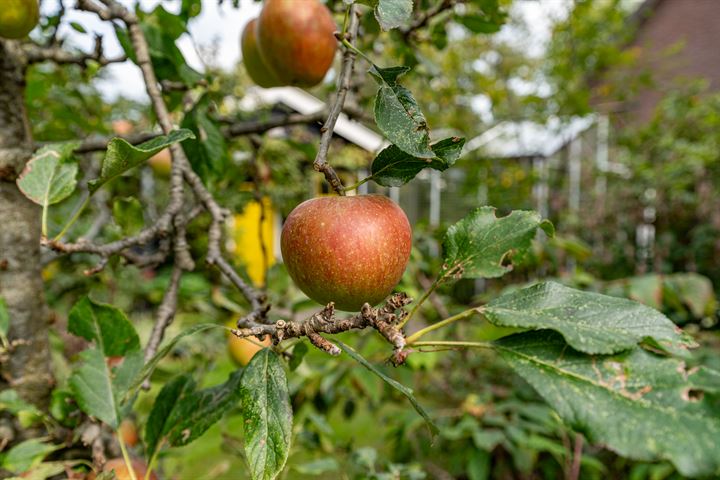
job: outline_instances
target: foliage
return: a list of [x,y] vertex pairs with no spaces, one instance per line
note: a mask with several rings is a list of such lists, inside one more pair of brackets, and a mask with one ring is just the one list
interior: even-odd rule
[[[581,478],[656,478],[667,472],[691,477],[720,475],[716,447],[720,440],[720,358],[711,336],[699,335],[700,355],[688,352],[697,343],[671,320],[712,316],[717,307],[707,278],[690,275],[642,277],[606,283],[584,276],[537,282],[549,263],[547,250],[565,250],[582,257],[583,246],[554,236],[553,226],[534,211],[514,210],[500,217],[492,207],[482,206],[428,234],[417,224],[412,263],[398,288],[418,298],[397,322],[407,330],[406,347],[394,350],[377,332],[347,332],[325,339],[342,347],[340,357],[329,357],[305,339],[284,340],[257,353],[246,368],[236,369],[225,353],[225,322],[254,308],[250,300],[201,261],[179,281],[177,317],[160,349],[147,359],[142,349],[172,276],[170,261],[130,267],[112,258],[95,277],[83,278],[77,269],[97,259],[82,256],[54,259],[45,270],[49,303],[61,319],[53,326],[56,387],[48,413],[24,404],[11,389],[0,393],[0,409],[27,426],[43,426],[51,433],[93,422],[116,434],[122,420],[133,419],[143,430],[141,446],[119,445],[170,478],[316,478],[320,476],[358,478],[489,478],[569,476],[575,467]],[[203,182],[233,211],[268,194],[285,214],[311,189],[310,165],[317,152],[313,128],[288,129],[285,139],[265,135],[233,140],[225,135],[228,122],[272,119],[274,112],[244,112],[228,106],[228,97],[247,88],[241,77],[191,70],[177,45],[202,2],[183,1],[179,16],[165,10],[137,11],[159,82],[179,83],[191,107],[172,89],[164,93],[175,124],[183,128],[138,145],[114,137],[101,155],[74,154],[78,138],[110,132],[105,123],[112,106],[98,106],[96,90],[82,86],[95,76],[91,69],[34,67],[27,94],[37,138],[60,142],[41,147],[17,182],[23,193],[44,208],[44,235],[57,224],[62,234],[86,232],[109,243],[154,222],[171,189],[168,179],[148,180],[147,158],[178,142]],[[461,98],[483,87],[499,117],[534,106],[537,98],[528,94],[515,109],[503,106],[521,97],[508,86],[510,77],[534,62],[491,36],[508,20],[507,2],[474,0],[421,21],[436,2],[396,0],[372,0],[362,7],[362,36],[353,47],[373,58],[356,92],[359,105],[374,112],[375,127],[391,143],[371,159],[347,150],[329,162],[352,173],[371,172],[357,183],[375,182],[372,188],[397,187],[419,181],[426,168],[442,173],[458,163],[466,139],[437,130],[463,131],[479,117],[470,107],[442,108],[446,97]],[[668,99],[646,131],[626,141],[641,189],[662,176],[672,186],[668,209],[695,203],[692,178],[715,177],[718,99],[703,103],[689,96]],[[610,16],[608,30],[573,52],[574,70],[552,63],[553,75],[568,83],[567,97],[558,97],[558,109],[578,110],[588,98],[577,65],[594,74],[615,61],[619,2],[607,2],[598,14],[582,1],[558,32],[551,56],[559,62],[578,30],[584,36],[592,15]],[[88,469],[88,459],[67,460],[78,440],[53,437],[18,442],[2,453],[0,467],[17,475],[27,471],[39,478]],[[272,305],[267,324],[306,319],[318,308],[293,286],[281,264],[268,269],[263,289]],[[495,65],[501,85],[493,89],[462,53],[465,44],[508,53],[509,64]],[[208,216],[200,215],[188,225],[187,238],[194,259],[206,250]],[[73,92],[61,101],[83,112],[63,125],[64,112],[40,107],[62,96],[56,90]],[[119,102],[118,111],[129,110],[139,127],[155,126],[144,107]],[[128,33],[119,21],[114,29],[129,58],[138,61]],[[475,282],[487,282],[486,298],[467,298],[461,291]],[[8,318],[0,298],[0,338],[6,355]],[[159,243],[134,247],[131,253],[151,256],[166,247]],[[351,2],[330,2],[339,13]],[[438,88],[421,88],[432,75]],[[239,278],[250,283],[238,260]],[[515,280],[528,281],[529,285],[507,287]],[[404,365],[392,370],[387,358]],[[42,81],[58,77],[51,89]],[[107,220],[92,226],[101,213]]]

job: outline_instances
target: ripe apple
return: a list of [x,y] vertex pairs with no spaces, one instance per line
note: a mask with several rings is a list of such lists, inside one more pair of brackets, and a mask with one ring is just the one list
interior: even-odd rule
[[[232,359],[241,366],[247,366],[255,354],[264,348],[273,345],[270,336],[267,336],[261,341],[254,337],[250,340],[245,338],[240,338],[228,332],[228,351]],[[227,326],[235,329],[235,322],[228,322]]]
[[[109,472],[114,471],[117,480],[131,480],[130,472],[123,458],[115,458],[107,461],[103,468],[103,472]],[[143,461],[136,459],[132,459],[131,463],[137,480],[144,479],[147,471],[147,466]],[[149,478],[152,480],[158,480],[158,478],[153,471]]]
[[400,207],[386,197],[377,195],[321,197],[303,202],[292,211],[284,224],[281,236],[281,250],[287,270],[297,286],[310,298],[322,304],[333,301],[339,310],[358,311],[364,303],[377,304],[390,294],[399,281],[405,269],[411,251],[412,233],[408,219]]
[[267,67],[260,54],[257,41],[257,19],[253,19],[248,23],[243,31],[241,38],[241,47],[243,58],[243,62],[248,73],[252,80],[258,85],[262,87],[267,88],[278,86],[282,84],[270,68]]
[[171,172],[172,166],[172,159],[170,151],[167,148],[162,150],[153,156],[149,160],[148,158],[148,163],[155,174],[164,177],[169,177]]
[[266,0],[257,22],[257,38],[260,54],[265,63],[276,75],[283,85],[309,87],[320,83],[325,76],[333,61],[337,47],[334,33],[337,29],[330,10],[317,0]]
[[37,24],[39,20],[39,5],[37,0],[3,0],[0,10],[0,37],[12,39],[19,39],[25,37]]

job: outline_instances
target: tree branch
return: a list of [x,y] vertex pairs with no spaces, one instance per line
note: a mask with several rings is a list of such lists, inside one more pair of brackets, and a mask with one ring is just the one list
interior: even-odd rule
[[[333,103],[330,108],[327,120],[321,129],[321,137],[317,155],[314,162],[314,170],[323,173],[326,179],[333,189],[340,195],[345,195],[342,183],[336,172],[327,161],[327,157],[335,125],[342,111],[349,87],[356,54],[350,49],[346,47],[343,53],[342,65],[337,82],[337,92]],[[349,26],[346,34],[348,42],[353,43],[357,36],[359,25],[359,15],[354,4],[349,7]]]
[[374,328],[394,347],[395,351],[401,351],[405,345],[405,337],[396,327],[406,314],[404,307],[412,301],[405,293],[396,293],[391,296],[382,307],[374,308],[367,303],[363,305],[361,312],[343,319],[337,319],[335,315],[334,304],[330,303],[320,311],[303,321],[291,321],[279,320],[272,324],[258,324],[247,318],[238,321],[238,328],[231,331],[239,337],[257,336],[261,338],[265,335],[271,335],[275,344],[290,338],[307,337],[317,347],[332,355],[337,355],[341,352],[339,348],[319,335],[318,333],[335,334],[355,329]]
[[106,58],[103,53],[102,37],[96,34],[94,51],[90,53],[80,52],[70,52],[64,49],[60,43],[49,46],[43,46],[32,43],[23,44],[23,48],[28,64],[50,61],[57,64],[75,64],[85,68],[91,60],[103,66],[114,63],[124,63],[128,58],[124,55],[113,58]]

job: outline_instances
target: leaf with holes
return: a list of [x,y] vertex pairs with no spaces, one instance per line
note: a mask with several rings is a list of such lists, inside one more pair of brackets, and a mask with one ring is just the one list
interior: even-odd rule
[[537,331],[513,335],[495,342],[495,346],[514,371],[530,383],[570,426],[583,433],[594,444],[603,444],[620,455],[642,461],[668,460],[685,476],[720,476],[720,457],[716,448],[720,443],[720,421],[711,401],[696,380],[696,372],[687,370],[683,361],[675,358],[658,356],[638,348],[612,356],[591,356],[573,350],[558,333],[547,331]]
[[66,143],[54,144],[43,147],[29,160],[17,180],[18,187],[25,196],[45,209],[49,206],[60,202],[70,196],[76,189],[78,166],[73,157],[73,150],[77,148],[80,142],[68,142]]
[[431,168],[439,171],[443,171],[452,166],[461,154],[465,139],[457,137],[451,137],[435,143],[430,146],[436,157],[430,159],[413,157],[392,144],[380,152],[373,162],[371,169],[371,177],[378,184],[390,187],[398,187],[407,183],[425,168]]
[[271,480],[277,477],[284,467],[288,457],[292,433],[293,414],[290,402],[287,380],[284,369],[278,356],[271,350],[266,348],[254,355],[243,376],[241,392],[244,421],[245,450],[253,480]]
[[429,131],[426,120],[411,92],[397,82],[398,78],[409,71],[410,67],[397,67],[383,68],[373,65],[369,72],[376,80],[380,86],[375,99],[374,112],[376,123],[386,137],[401,150],[414,157],[428,159],[434,158],[435,154],[431,149],[429,143]]
[[499,218],[495,217],[495,208],[482,206],[448,229],[443,241],[444,255],[444,263],[441,273],[441,278],[491,278],[500,277],[513,268],[504,264],[511,254],[514,259],[527,252],[538,229],[542,229],[549,235],[553,234],[552,224],[546,220],[542,220],[537,212],[527,211],[513,211],[508,216]]
[[683,333],[675,324],[658,311],[639,303],[626,299],[573,289],[554,282],[546,282],[499,296],[481,308],[483,315],[492,323],[499,326],[535,329],[551,329],[559,332],[574,349],[591,354],[610,354],[633,348],[643,341],[674,354],[686,355],[689,348],[695,345],[691,338]]
[[172,132],[168,135],[159,136],[135,146],[120,138],[115,138],[110,141],[102,164],[100,177],[88,182],[89,191],[92,195],[105,184],[129,170],[141,164],[160,151],[174,144],[188,139],[195,138],[193,133],[186,129],[180,129]]

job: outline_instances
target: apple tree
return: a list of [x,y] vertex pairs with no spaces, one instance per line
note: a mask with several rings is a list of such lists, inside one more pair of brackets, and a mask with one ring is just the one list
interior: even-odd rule
[[[553,226],[535,212],[518,210],[499,217],[491,206],[479,205],[460,221],[437,233],[442,249],[411,247],[411,226],[401,209],[385,197],[354,194],[363,185],[401,188],[427,169],[445,172],[462,156],[464,137],[437,138],[409,84],[420,47],[442,50],[457,27],[474,37],[496,33],[506,20],[510,2],[495,0],[370,0],[366,1],[266,0],[259,17],[242,34],[242,48],[248,76],[260,86],[316,86],[335,62],[334,84],[316,87],[329,98],[322,114],[245,118],[225,115],[223,103],[234,91],[220,72],[192,70],[176,43],[204,6],[199,0],[173,1],[174,15],[161,4],[149,11],[117,0],[78,0],[71,8],[111,24],[125,54],[109,59],[98,36],[92,53],[69,48],[57,34],[67,7],[41,19],[35,34],[25,36],[38,20],[35,0],[12,0],[0,14],[0,325],[3,390],[0,394],[3,474],[36,478],[91,478],[157,478],[174,450],[181,451],[235,413],[242,431],[238,445],[228,440],[246,467],[231,478],[273,479],[293,468],[290,453],[311,444],[299,431],[299,417],[327,429],[303,407],[309,391],[326,389],[338,372],[350,372],[370,397],[378,381],[404,403],[396,416],[421,420],[431,457],[434,439],[462,439],[463,425],[447,427],[438,404],[427,407],[409,369],[414,362],[460,352],[444,376],[487,358],[499,359],[546,403],[559,432],[576,431],[575,446],[563,450],[567,478],[579,478],[581,467],[600,475],[603,464],[582,463],[583,441],[604,446],[623,458],[645,462],[664,461],[686,477],[720,476],[720,374],[693,356],[694,339],[658,311],[633,301],[545,281],[510,288],[486,302],[455,304],[450,311],[438,299],[439,293],[468,279],[499,279],[525,262],[537,240],[554,235]],[[282,170],[289,180],[275,189],[287,195],[298,182],[321,176],[333,195],[290,207],[280,243],[290,281],[256,283],[228,254],[224,240],[231,211],[253,197],[260,206],[270,177]],[[150,106],[116,104],[113,109],[143,112],[139,130],[113,133],[103,125],[114,115],[91,86],[108,64],[131,61],[141,70]],[[352,186],[338,174],[333,133],[342,111],[371,120],[387,142]],[[255,349],[223,378],[212,377],[213,362],[193,357],[192,345],[218,350],[217,332],[239,338]],[[275,165],[258,160],[272,148],[271,128],[322,123],[307,160],[307,147],[290,141]],[[169,148],[171,162],[167,178],[148,188],[146,163]],[[457,476],[481,479],[488,463],[460,452]],[[425,473],[396,467],[383,477],[359,449],[354,456],[377,478],[422,478]],[[42,280],[43,265],[54,261],[63,267],[62,280]],[[402,275],[423,265],[434,277],[418,284]],[[473,441],[490,449],[501,442],[484,431],[472,431]],[[52,81],[72,85],[74,95],[53,98]],[[123,434],[130,417],[142,420],[139,436]],[[482,323],[497,334],[481,339],[467,328]],[[303,471],[318,474],[333,466],[332,457]],[[302,308],[286,307],[299,289],[306,294]],[[151,305],[153,324],[145,329],[137,318],[146,314]],[[314,370],[319,387],[299,388]],[[239,314],[230,328],[220,310]],[[201,296],[210,296],[215,307],[199,306]],[[477,413],[478,406],[465,401],[462,410]],[[148,293],[142,285],[159,283],[162,288]],[[192,321],[183,321],[184,312],[195,311]],[[68,107],[86,115],[67,115]],[[194,284],[202,294],[188,294]],[[334,402],[354,400],[337,395]]]

